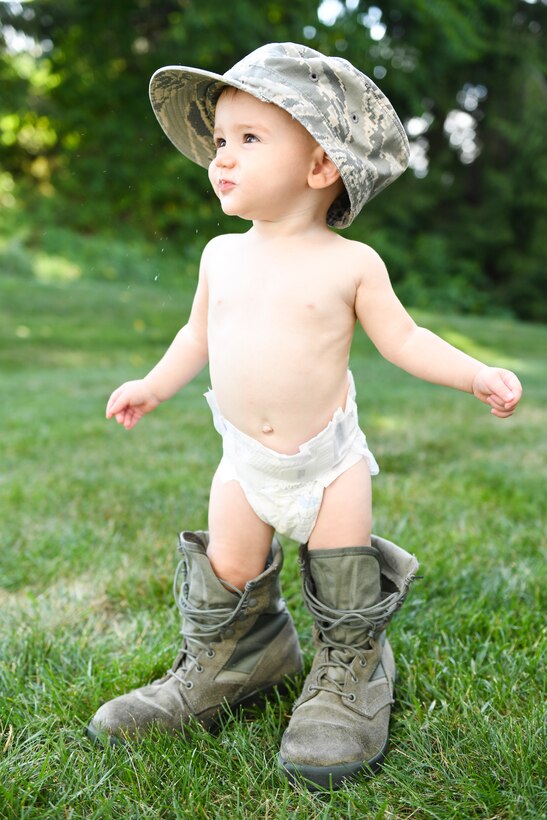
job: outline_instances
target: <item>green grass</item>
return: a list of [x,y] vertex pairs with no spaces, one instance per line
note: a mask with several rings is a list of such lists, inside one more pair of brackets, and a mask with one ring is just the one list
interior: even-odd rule
[[[207,386],[206,373],[129,434],[104,420],[104,401],[119,381],[142,374],[158,357],[188,312],[194,283],[188,271],[156,280],[154,263],[141,259],[138,277],[99,278],[79,277],[43,277],[31,266],[15,276],[4,270],[0,284],[1,455],[0,464],[0,817],[11,818],[544,818],[547,811],[542,784],[544,663],[543,642],[547,392],[544,368],[547,329],[508,321],[419,315],[419,319],[468,351],[516,368],[525,384],[525,399],[516,417],[501,423],[470,397],[421,383],[383,362],[358,332],[352,358],[363,425],[383,471],[375,481],[375,530],[418,555],[423,573],[389,631],[398,662],[397,702],[393,713],[391,750],[381,773],[371,781],[360,780],[338,793],[319,796],[293,790],[276,771],[276,753],[291,707],[291,697],[272,697],[264,709],[240,716],[227,715],[217,734],[191,729],[186,740],[154,736],[129,749],[100,751],[82,735],[90,717],[102,702],[163,673],[177,649],[179,624],[170,593],[177,531],[205,527],[209,482],[221,449],[202,395]],[[299,629],[308,664],[312,658],[311,624],[300,597],[295,545],[285,539],[284,592]]]

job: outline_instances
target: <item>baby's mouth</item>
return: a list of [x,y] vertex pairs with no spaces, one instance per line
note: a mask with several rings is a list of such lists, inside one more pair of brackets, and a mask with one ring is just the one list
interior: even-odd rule
[[235,187],[235,183],[230,180],[224,179],[220,179],[218,182],[218,188],[220,192],[224,193],[230,190]]

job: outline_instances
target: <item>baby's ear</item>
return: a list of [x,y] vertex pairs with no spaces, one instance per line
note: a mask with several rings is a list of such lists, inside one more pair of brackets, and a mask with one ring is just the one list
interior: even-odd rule
[[320,189],[328,187],[340,179],[340,172],[331,159],[321,147],[318,145],[313,154],[312,161],[308,177],[308,183],[311,188],[316,189]]

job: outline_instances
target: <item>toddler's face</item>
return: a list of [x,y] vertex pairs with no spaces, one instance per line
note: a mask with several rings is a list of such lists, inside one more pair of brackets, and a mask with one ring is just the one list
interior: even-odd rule
[[214,136],[217,154],[209,166],[209,177],[225,213],[249,219],[274,219],[306,190],[308,173],[317,144],[308,132],[284,110],[272,104],[263,102],[244,92],[228,89],[220,97],[216,107]]

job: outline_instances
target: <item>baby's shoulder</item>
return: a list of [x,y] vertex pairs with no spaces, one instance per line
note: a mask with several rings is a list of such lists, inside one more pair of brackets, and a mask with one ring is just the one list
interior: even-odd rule
[[338,235],[338,250],[339,258],[346,271],[358,279],[379,273],[385,273],[386,267],[379,253],[370,246],[363,242],[349,239]]
[[382,258],[376,250],[369,245],[363,242],[346,238],[339,235],[340,245],[342,252],[357,263],[370,264],[383,264]]
[[203,256],[222,254],[238,245],[242,242],[242,234],[232,233],[220,234],[209,240],[203,250]]
[[202,275],[208,277],[210,273],[220,267],[224,267],[229,259],[236,256],[238,252],[238,247],[241,241],[241,234],[222,234],[210,239],[202,250],[200,268]]

